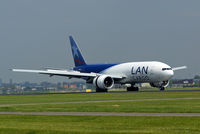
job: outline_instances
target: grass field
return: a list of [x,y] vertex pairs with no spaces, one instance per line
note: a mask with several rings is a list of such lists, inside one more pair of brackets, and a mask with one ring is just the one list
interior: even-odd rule
[[[35,95],[16,95],[0,96],[0,111],[7,112],[16,112],[14,111],[23,112],[68,112],[142,112],[149,113],[153,112],[160,113],[200,113],[200,92],[140,92],[136,93],[103,93],[79,94]],[[8,133],[9,134],[56,134],[54,133],[63,134],[68,133],[72,134],[83,133],[99,134],[108,133],[116,133],[150,134],[200,134],[200,117],[138,117],[108,116],[54,116],[8,115],[0,115],[0,134]],[[92,102],[94,101],[100,101],[98,102]],[[101,102],[106,101],[108,102]]]
[[152,113],[200,113],[200,99],[189,99],[183,100],[179,99],[177,100],[154,100],[148,101],[150,100],[142,101],[134,101],[114,102],[104,102],[84,103],[73,103],[53,104],[39,104],[29,105],[1,106],[0,108],[0,112],[52,112],[142,112],[147,113],[145,112]]
[[87,134],[104,134],[102,133],[111,134],[131,134],[129,133],[136,134],[199,134],[200,130],[199,125],[200,127],[200,117],[131,117],[97,116],[28,116],[20,115],[22,116],[10,115],[1,115],[0,118],[1,122],[0,123],[0,134],[6,134],[4,133],[15,134],[73,134],[78,134],[82,133]]

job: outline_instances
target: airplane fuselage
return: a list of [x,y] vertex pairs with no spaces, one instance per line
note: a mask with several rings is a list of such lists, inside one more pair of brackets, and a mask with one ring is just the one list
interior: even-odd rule
[[174,73],[170,66],[164,63],[160,62],[152,61],[148,61],[150,62],[132,62],[113,64],[97,64],[85,65],[77,67],[74,68],[74,70],[86,73],[98,73],[112,76],[114,75],[118,76],[122,76],[125,78],[121,80],[120,79],[120,83],[141,83],[150,82],[148,83],[155,82],[168,81],[174,74]]

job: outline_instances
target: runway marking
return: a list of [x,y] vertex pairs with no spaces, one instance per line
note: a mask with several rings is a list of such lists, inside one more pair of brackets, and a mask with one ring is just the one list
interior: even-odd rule
[[157,116],[161,117],[170,116],[177,116],[194,117],[200,117],[200,113],[120,113],[104,112],[0,112],[0,115],[45,115],[56,116],[54,115],[61,116]]
[[59,102],[55,102],[39,103],[28,103],[12,104],[0,104],[0,107],[4,107],[15,106],[19,106],[32,105],[36,105],[51,104],[60,104],[75,103],[93,103],[108,102],[130,102],[134,101],[132,102],[136,101],[134,102],[139,101],[155,101],[162,100],[160,101],[165,100],[185,100],[189,99],[187,100],[192,99],[200,99],[200,97],[184,97],[182,98],[167,98],[151,99],[139,99],[123,100],[103,100],[87,101],[69,101]]

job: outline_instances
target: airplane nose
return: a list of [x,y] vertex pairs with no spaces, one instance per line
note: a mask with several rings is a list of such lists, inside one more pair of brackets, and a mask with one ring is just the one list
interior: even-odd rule
[[167,70],[165,71],[164,72],[164,78],[168,80],[172,78],[174,74],[173,70]]
[[169,70],[167,73],[167,74],[169,77],[170,78],[174,76],[174,71],[173,70]]

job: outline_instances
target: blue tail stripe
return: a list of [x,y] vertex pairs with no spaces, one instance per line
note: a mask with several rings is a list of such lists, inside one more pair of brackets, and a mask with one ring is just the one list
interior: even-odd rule
[[74,70],[87,73],[92,73],[90,72],[97,73],[102,73],[100,72],[104,71],[109,68],[116,65],[121,64],[120,63],[116,64],[93,64],[81,66],[79,66],[72,69]]
[[79,49],[72,36],[69,36],[69,38],[71,46],[73,56],[75,65],[76,67],[79,66],[86,65],[86,63]]

